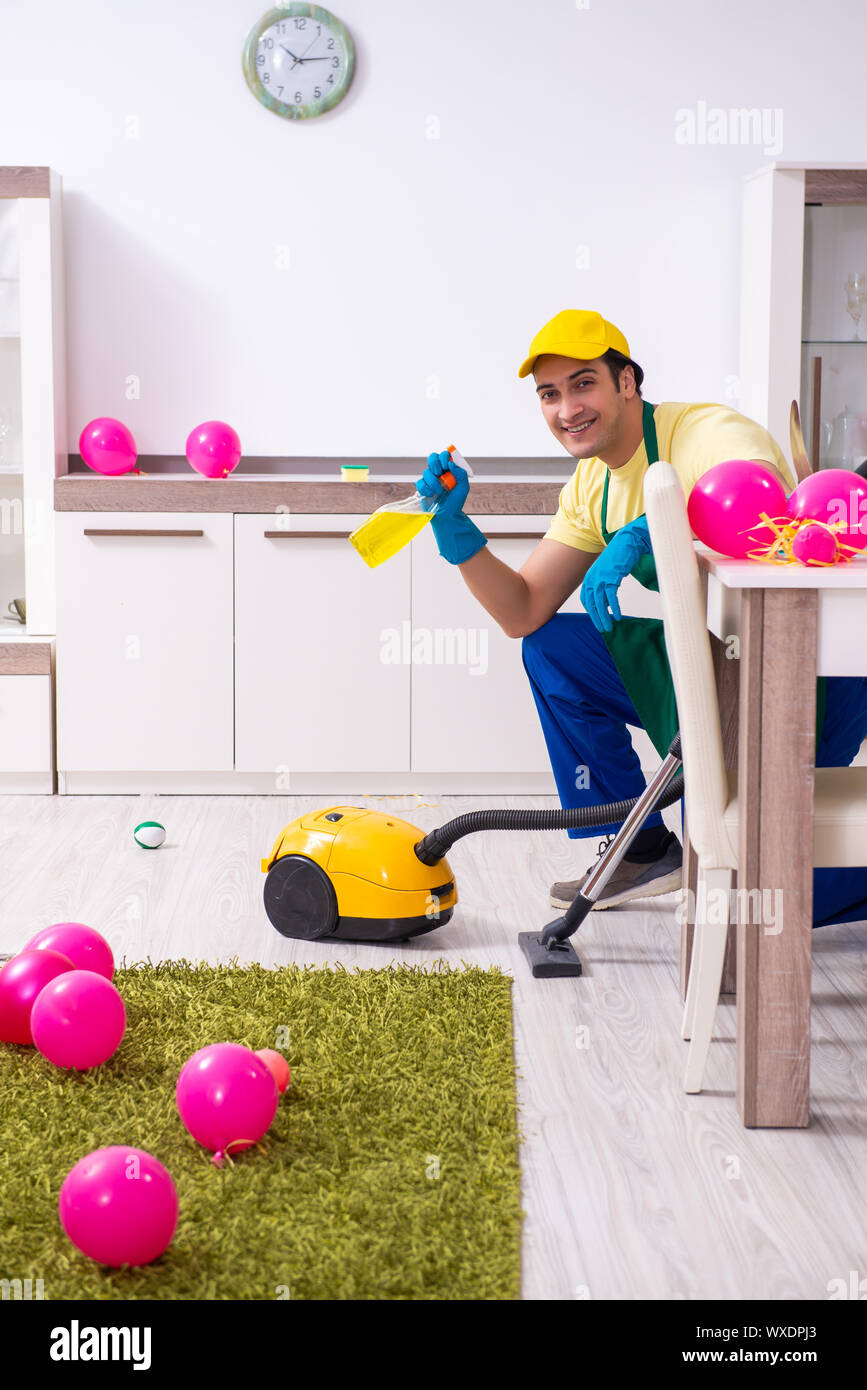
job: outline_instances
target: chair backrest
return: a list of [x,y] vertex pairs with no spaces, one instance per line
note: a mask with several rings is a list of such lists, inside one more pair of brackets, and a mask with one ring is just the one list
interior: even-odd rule
[[666,646],[677,702],[685,788],[685,801],[690,842],[707,867],[726,867],[737,863],[722,816],[728,796],[717,693],[706,618],[706,603],[687,514],[686,500],[678,475],[669,463],[661,460],[646,470],[644,497],[661,598]]

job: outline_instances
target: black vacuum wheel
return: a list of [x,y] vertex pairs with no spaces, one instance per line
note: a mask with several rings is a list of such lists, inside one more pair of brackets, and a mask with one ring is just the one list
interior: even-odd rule
[[297,854],[289,854],[278,859],[268,872],[264,888],[264,904],[269,920],[283,936],[305,940],[314,940],[333,934],[338,921],[338,912],[336,894],[330,879],[322,868],[310,858]]

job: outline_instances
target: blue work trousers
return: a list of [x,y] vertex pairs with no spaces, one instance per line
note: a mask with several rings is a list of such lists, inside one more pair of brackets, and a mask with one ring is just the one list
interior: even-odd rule
[[[644,791],[646,783],[626,725],[644,727],[625,689],[604,640],[586,614],[559,613],[522,641],[522,655],[541,723],[561,803],[564,808],[599,805],[634,798]],[[867,736],[867,678],[828,677],[825,720],[816,759],[816,767],[849,767]],[[814,926],[867,920],[867,869],[863,868],[814,868]],[[619,829],[618,823],[566,831],[570,838],[599,837]],[[653,812],[644,823],[646,827],[663,825],[662,815]]]

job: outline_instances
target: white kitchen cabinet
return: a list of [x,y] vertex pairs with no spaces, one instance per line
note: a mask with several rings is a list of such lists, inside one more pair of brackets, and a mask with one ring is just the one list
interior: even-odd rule
[[52,643],[17,634],[0,640],[0,793],[52,794],[54,790],[54,751]]
[[60,512],[55,516],[57,553],[57,650],[56,654],[58,770],[65,772],[189,772],[233,769],[233,517],[223,513]]
[[[457,569],[440,558],[430,531],[374,571],[366,567],[345,539],[364,515],[275,513],[93,512],[57,512],[58,628],[56,659],[58,776],[60,792],[311,792],[346,795],[415,791],[544,792],[552,788],[549,760],[521,655],[521,640],[508,638],[472,596]],[[517,570],[547,529],[548,517],[485,516],[483,524],[492,552]],[[620,593],[624,613],[658,614],[658,599],[629,579]],[[582,612],[577,591],[560,610]]]
[[[520,639],[508,638],[467,587],[459,571],[440,557],[432,535],[424,534],[412,545],[412,644],[415,658],[412,667],[412,768],[418,772],[548,772],[550,766],[536,708],[522,660]],[[477,518],[493,554],[517,570],[546,533],[549,518],[510,516]],[[575,594],[561,611],[583,611]]]
[[355,773],[409,772],[410,766],[410,667],[400,660],[399,636],[411,617],[411,546],[374,570],[367,568],[345,538],[365,516],[270,514],[235,515],[235,767],[240,771],[273,773],[277,790],[286,788],[285,774],[294,772]]
[[[412,708],[413,714],[412,766],[414,772],[550,773],[550,763],[533,695],[522,659],[521,639],[508,638],[468,589],[459,571],[440,558],[432,537],[421,536],[413,545],[413,641],[417,657],[413,664]],[[548,517],[507,515],[478,518],[493,554],[517,571],[548,530]],[[661,617],[660,597],[627,576],[619,595],[623,615]],[[653,748],[643,731],[634,730],[632,739],[644,765],[653,765]],[[584,613],[578,590],[560,607],[560,613]]]
[[[52,763],[51,679],[49,675],[0,675],[0,768],[4,777],[0,782],[0,791],[15,791],[14,777],[23,774],[41,774],[45,780],[44,790],[51,791]],[[21,790],[36,790],[28,785]]]

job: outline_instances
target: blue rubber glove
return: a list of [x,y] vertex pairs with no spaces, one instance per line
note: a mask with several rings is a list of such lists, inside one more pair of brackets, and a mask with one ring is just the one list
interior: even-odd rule
[[[466,470],[453,462],[448,451],[429,454],[426,470],[416,484],[417,491],[423,496],[431,498],[436,507],[431,524],[440,555],[452,564],[462,564],[487,544],[487,539],[462,509],[469,492],[469,481]],[[440,482],[440,474],[449,470],[456,479],[455,486],[450,491]]]
[[601,633],[613,630],[612,616],[619,621],[622,616],[617,597],[617,591],[623,579],[633,568],[642,555],[652,551],[647,519],[643,515],[618,530],[587,572],[580,593],[580,600],[595,626]]

